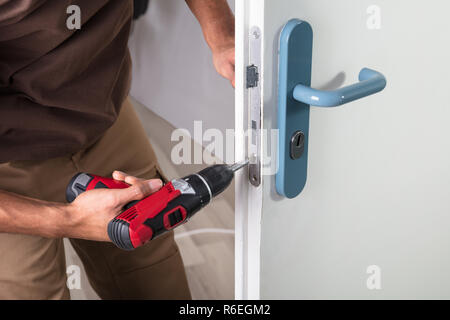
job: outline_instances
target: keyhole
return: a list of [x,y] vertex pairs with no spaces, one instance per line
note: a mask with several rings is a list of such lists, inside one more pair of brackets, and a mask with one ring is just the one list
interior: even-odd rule
[[296,146],[299,148],[299,146],[300,148],[302,143],[303,137],[302,135],[298,135],[297,140]]
[[304,149],[304,136],[303,132],[299,130],[294,133],[291,138],[290,145],[290,153],[291,159],[295,160],[300,158],[302,156]]

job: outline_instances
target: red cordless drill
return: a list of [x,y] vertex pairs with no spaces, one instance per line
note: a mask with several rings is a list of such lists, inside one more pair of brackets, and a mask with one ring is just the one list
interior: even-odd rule
[[[246,165],[249,161],[245,161],[230,166],[226,165],[213,165],[199,172],[180,179],[175,179],[167,183],[158,191],[139,201],[134,201],[126,205],[123,212],[110,221],[108,225],[108,234],[113,243],[123,250],[132,250],[144,244],[148,241],[184,223],[202,208],[210,202],[212,198],[218,195],[228,187],[234,176],[234,172]],[[76,197],[82,193],[93,189],[104,188],[116,189],[130,187],[127,183],[86,173],[78,173],[70,181],[66,191],[66,197],[68,202],[74,201]]]

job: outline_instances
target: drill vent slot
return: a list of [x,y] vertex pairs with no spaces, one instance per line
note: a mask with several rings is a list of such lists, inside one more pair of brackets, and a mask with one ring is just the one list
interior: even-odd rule
[[129,221],[132,221],[137,215],[137,211],[135,207],[131,207],[131,208],[127,210],[121,214],[120,214],[118,218]]

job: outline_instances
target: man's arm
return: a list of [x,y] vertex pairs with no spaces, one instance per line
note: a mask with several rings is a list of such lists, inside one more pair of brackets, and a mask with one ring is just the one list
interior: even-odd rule
[[117,180],[125,181],[131,185],[129,188],[113,190],[101,189],[93,190],[83,193],[72,204],[66,204],[39,200],[0,190],[0,232],[36,235],[49,238],[55,238],[66,237],[100,241],[110,241],[107,232],[107,226],[110,220],[120,213],[124,205],[134,200],[141,200],[146,196],[160,189],[162,183],[160,179],[142,180],[117,171],[112,176]]
[[57,237],[62,236],[62,230],[66,229],[65,224],[70,225],[70,215],[67,209],[67,205],[42,201],[41,200],[33,199],[0,190],[0,231],[8,233],[18,233],[38,235],[46,237]]
[[213,61],[217,72],[230,81],[234,88],[235,85],[235,31],[234,16],[226,0],[186,0],[187,4],[199,22],[203,32],[205,39],[213,54]]

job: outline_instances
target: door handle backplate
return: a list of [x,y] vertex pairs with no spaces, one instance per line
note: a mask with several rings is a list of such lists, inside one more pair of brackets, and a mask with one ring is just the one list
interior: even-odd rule
[[279,44],[278,101],[278,125],[279,133],[278,156],[278,170],[276,176],[276,189],[279,194],[289,198],[293,198],[300,194],[306,184],[309,134],[309,120],[310,106],[327,107],[335,107],[382,91],[386,85],[386,79],[381,73],[364,67],[359,74],[359,82],[333,91],[324,91],[311,88],[311,77],[313,34],[312,28],[307,22],[296,19],[292,19],[286,24],[281,32]]

